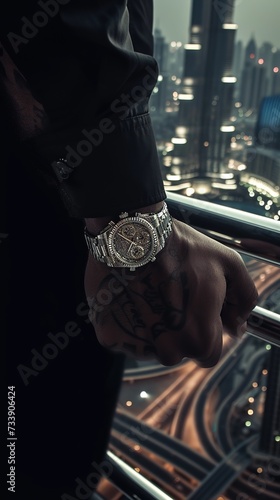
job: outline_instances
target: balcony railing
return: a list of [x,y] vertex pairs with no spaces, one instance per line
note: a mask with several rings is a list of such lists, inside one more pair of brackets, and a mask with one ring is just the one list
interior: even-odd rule
[[[280,223],[271,219],[234,209],[195,199],[189,198],[169,192],[167,201],[170,211],[173,216],[212,238],[234,249],[239,253],[269,264],[280,266]],[[113,471],[110,477],[110,481],[122,494],[124,498],[135,500],[168,500],[172,499],[159,488],[138,473],[112,452],[108,450],[106,458]],[[257,305],[250,315],[247,326],[247,333],[276,346],[280,347],[280,315]]]

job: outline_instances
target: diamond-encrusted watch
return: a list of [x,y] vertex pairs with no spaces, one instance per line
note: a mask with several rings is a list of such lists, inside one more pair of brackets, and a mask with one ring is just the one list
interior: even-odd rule
[[129,267],[131,271],[148,263],[155,260],[155,256],[164,248],[166,240],[172,230],[172,219],[169,213],[166,203],[164,201],[163,208],[157,213],[147,213],[149,214],[136,213],[131,216],[125,211],[119,215],[120,220],[116,223],[112,221],[96,236],[90,235],[85,227],[84,234],[88,248],[91,253],[97,260],[105,263],[111,267]]

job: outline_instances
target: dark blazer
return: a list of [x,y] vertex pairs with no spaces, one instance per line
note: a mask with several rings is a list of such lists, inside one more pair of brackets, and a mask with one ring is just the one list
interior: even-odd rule
[[83,237],[83,217],[106,215],[160,201],[165,197],[148,109],[148,99],[157,78],[157,65],[152,56],[152,1],[130,1],[130,17],[124,0],[29,0],[22,2],[8,0],[0,17],[0,87],[1,169],[7,173],[0,178],[7,184],[6,206],[8,214],[6,226],[1,225],[1,233],[9,233],[0,246],[2,276],[7,300],[7,343],[8,385],[16,386],[16,434],[18,438],[16,450],[16,499],[43,500],[59,500],[64,493],[79,499],[77,491],[79,480],[86,483],[89,473],[95,481],[101,474],[93,463],[103,462],[111,424],[121,382],[124,357],[108,352],[99,345],[87,317],[88,310],[84,293],[83,278],[88,253]]

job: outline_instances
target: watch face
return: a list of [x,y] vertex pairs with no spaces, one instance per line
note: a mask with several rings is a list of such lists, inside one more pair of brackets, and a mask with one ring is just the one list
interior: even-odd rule
[[112,230],[109,236],[108,243],[110,252],[124,265],[122,266],[138,267],[147,263],[155,256],[158,246],[158,239],[156,231],[150,223],[138,216],[133,217],[129,217],[118,222]]

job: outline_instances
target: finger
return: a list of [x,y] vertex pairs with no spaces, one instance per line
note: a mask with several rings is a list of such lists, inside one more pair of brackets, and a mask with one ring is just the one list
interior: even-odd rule
[[252,310],[258,302],[258,294],[254,283],[247,270],[242,258],[236,252],[232,252],[231,264],[226,275],[227,279],[227,288],[225,300],[223,306],[221,316],[226,332],[234,336],[241,336],[246,330],[246,322]]
[[180,340],[178,343],[178,337],[179,333],[174,331],[170,332],[171,331],[163,333],[160,337],[160,339],[154,342],[156,358],[162,365],[167,366],[173,366],[179,364],[185,356],[183,351],[180,347]]
[[213,366],[219,361],[222,349],[222,345],[223,327],[220,315],[226,291],[226,283],[223,274],[219,271],[212,269],[199,282],[192,290],[192,296],[188,310],[188,323],[187,334],[183,336],[181,347],[187,357],[193,358],[199,365],[204,367]]
[[250,312],[247,307],[246,313],[243,308],[227,303],[225,303],[222,310],[221,315],[222,320],[224,328],[224,331],[233,337],[241,338],[246,331],[247,324],[246,317],[248,318]]

